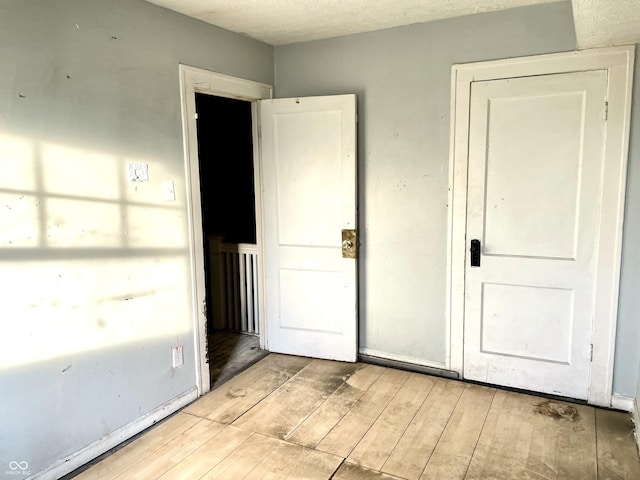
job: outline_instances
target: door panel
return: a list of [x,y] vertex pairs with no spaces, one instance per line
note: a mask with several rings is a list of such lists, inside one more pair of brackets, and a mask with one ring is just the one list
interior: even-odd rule
[[357,353],[357,260],[342,258],[342,229],[356,229],[356,149],[355,95],[268,100],[261,102],[262,151],[264,203],[264,242],[266,278],[267,340],[269,351],[355,362]]
[[[483,283],[482,302],[481,349],[485,353],[567,364],[571,361],[570,355],[571,335],[573,316],[574,295],[572,290],[565,289]],[[504,322],[519,305],[518,322]],[[554,332],[553,336],[545,337],[545,341],[539,342],[540,331],[545,332]]]
[[469,379],[584,399],[588,396],[592,322],[594,310],[597,237],[599,233],[604,151],[606,75],[604,70],[499,80],[472,83],[470,117],[467,240],[481,239],[481,267],[471,267],[467,258],[465,285],[464,376]]
[[490,148],[490,164],[486,166],[484,254],[514,255],[528,257],[549,257],[575,259],[575,252],[578,214],[577,208],[581,163],[581,137],[583,102],[583,92],[569,92],[561,94],[538,97],[489,98],[490,120],[488,127],[488,144]]
[[340,121],[342,112],[334,110],[323,112],[276,114],[273,119],[274,144],[278,155],[276,159],[278,204],[279,212],[278,224],[279,243],[283,245],[299,245],[336,247],[336,231],[340,232],[342,225],[341,204],[343,195],[340,174],[342,166]]

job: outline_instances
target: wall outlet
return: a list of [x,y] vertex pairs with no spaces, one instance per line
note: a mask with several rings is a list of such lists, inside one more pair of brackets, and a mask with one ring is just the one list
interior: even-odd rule
[[183,347],[184,346],[181,345],[174,347],[172,349],[172,360],[173,368],[176,368],[182,366],[184,362],[183,355]]

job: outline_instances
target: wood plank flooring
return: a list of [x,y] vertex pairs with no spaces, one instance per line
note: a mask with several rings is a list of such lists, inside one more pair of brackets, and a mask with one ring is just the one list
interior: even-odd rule
[[351,364],[272,354],[74,478],[81,480],[108,479],[319,479],[351,480],[544,479],[573,480],[640,479],[640,467],[629,414],[622,413],[366,364]]

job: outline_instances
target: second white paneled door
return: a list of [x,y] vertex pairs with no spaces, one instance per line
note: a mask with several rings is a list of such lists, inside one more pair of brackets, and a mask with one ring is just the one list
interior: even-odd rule
[[[465,279],[464,374],[468,379],[583,399],[589,394],[592,324],[594,318],[597,259],[603,179],[607,77],[606,70],[591,71],[472,82],[470,103],[467,220],[467,253]],[[476,259],[471,253],[472,240],[476,240]]]

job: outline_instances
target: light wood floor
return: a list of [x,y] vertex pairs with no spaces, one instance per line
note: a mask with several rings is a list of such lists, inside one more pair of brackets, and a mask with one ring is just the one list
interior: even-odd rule
[[75,478],[79,479],[285,479],[334,479],[339,480],[384,479],[560,479],[640,479],[640,469],[629,414],[620,413],[366,364],[349,364],[272,354]]

